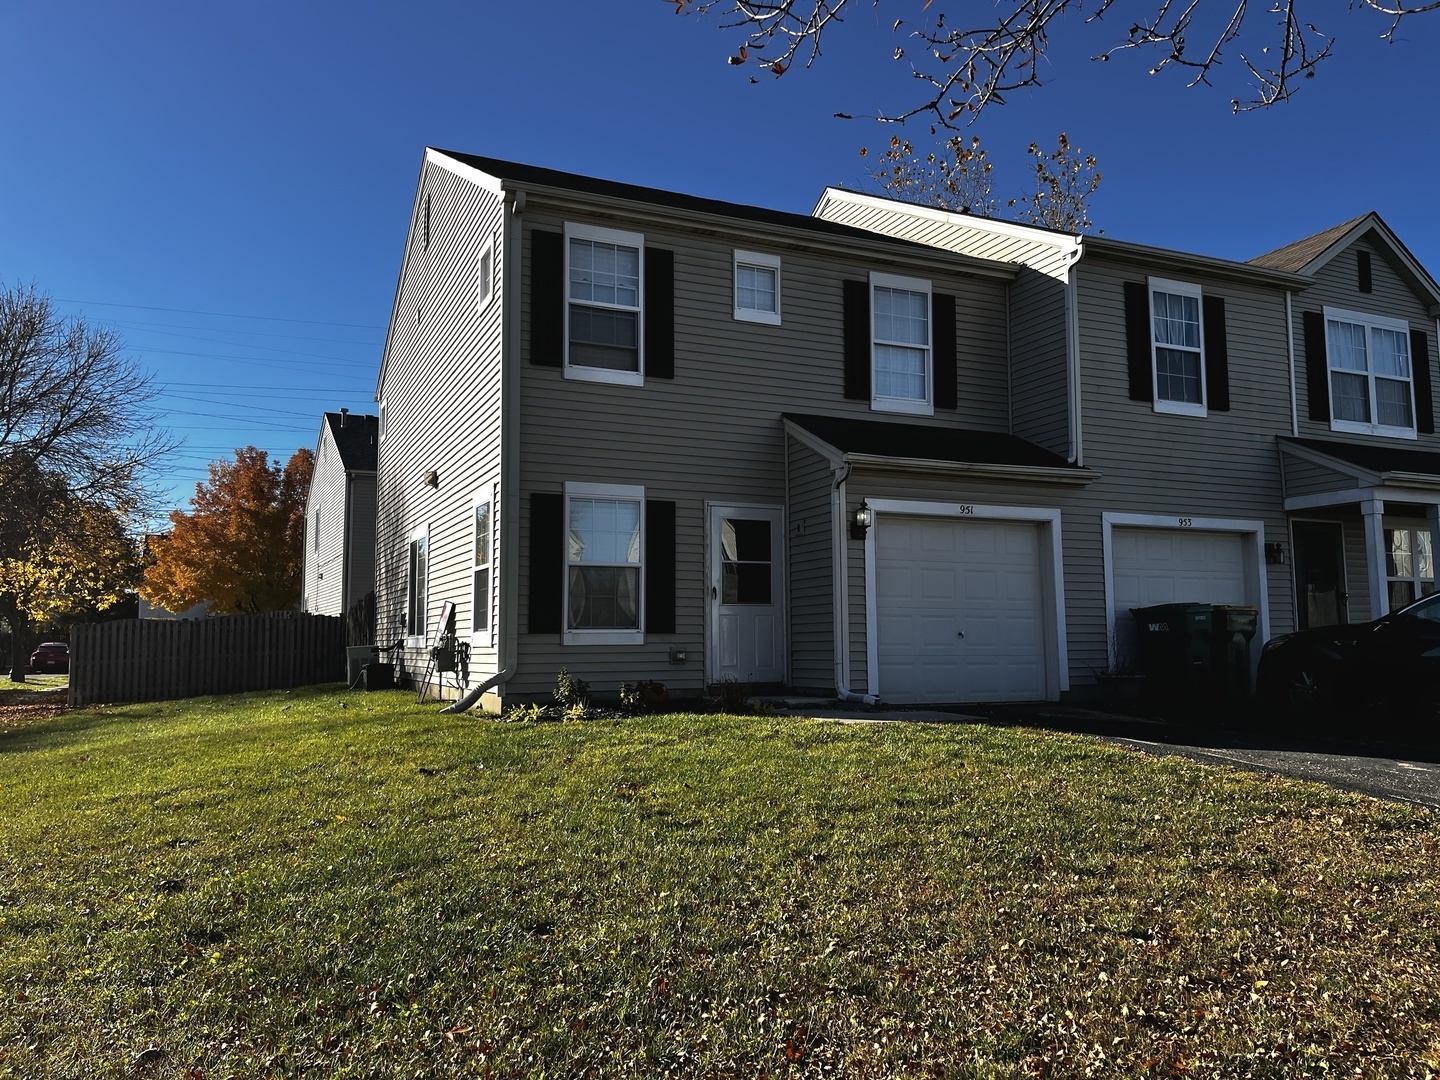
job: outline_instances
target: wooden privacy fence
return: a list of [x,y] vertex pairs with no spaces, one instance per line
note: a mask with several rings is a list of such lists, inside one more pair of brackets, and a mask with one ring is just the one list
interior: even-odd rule
[[130,620],[74,626],[71,637],[69,704],[75,706],[97,703],[147,701],[284,688],[343,680],[345,676],[345,624],[343,618],[295,613],[248,616],[225,616],[196,620]]

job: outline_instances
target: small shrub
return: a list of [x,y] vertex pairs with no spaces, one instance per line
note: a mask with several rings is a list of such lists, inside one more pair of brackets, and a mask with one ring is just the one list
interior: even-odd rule
[[580,722],[589,718],[590,710],[586,701],[580,700],[569,704],[563,707],[562,717],[567,722]]
[[726,676],[718,682],[716,702],[722,712],[742,714],[750,711],[750,698],[753,692],[753,685],[748,681],[743,681],[733,676]]
[[588,706],[588,694],[590,687],[588,682],[571,676],[567,668],[563,667],[558,670],[553,696],[559,705],[567,709],[578,704],[583,708]]
[[633,713],[649,713],[663,710],[670,702],[668,691],[664,684],[657,681],[642,681],[635,684],[621,683],[619,688],[620,704],[625,711]]
[[537,703],[532,703],[516,705],[507,710],[504,717],[507,721],[525,723],[537,723],[544,719],[545,708]]

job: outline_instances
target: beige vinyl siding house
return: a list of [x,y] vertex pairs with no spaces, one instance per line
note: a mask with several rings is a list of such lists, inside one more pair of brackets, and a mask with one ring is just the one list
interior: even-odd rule
[[[1434,351],[1434,284],[1377,219],[1365,218],[1253,264],[990,221],[830,189],[810,218],[447,151],[426,151],[380,381],[377,598],[382,642],[396,643],[403,678],[420,679],[448,609],[471,661],[448,691],[495,705],[547,699],[562,666],[608,697],[624,682],[659,680],[678,696],[704,693],[729,680],[897,703],[1049,700],[1092,692],[1095,672],[1135,647],[1133,609],[1171,601],[1254,605],[1262,640],[1354,603],[1435,587],[1428,552],[1440,493],[1440,451],[1427,416]],[[1415,429],[1401,454],[1383,449],[1396,440],[1309,419],[1305,312],[1353,312],[1345,281],[1358,278],[1363,247],[1375,326],[1401,325],[1422,370],[1409,376]]]
[[324,414],[317,444],[314,469],[306,504],[306,529],[302,608],[312,614],[343,615],[374,589],[375,562],[377,416],[356,416],[344,411]]
[[1304,626],[1336,609],[1349,622],[1377,617],[1436,588],[1432,554],[1440,522],[1440,440],[1435,429],[1436,342],[1440,295],[1434,280],[1376,213],[1369,213],[1255,259],[1257,264],[1295,271],[1313,282],[1293,306],[1290,327],[1296,346],[1296,412],[1291,439],[1280,440],[1286,499],[1297,558],[1294,568],[1297,597],[1321,597],[1312,614],[1302,602],[1296,618]]
[[[454,632],[470,649],[469,670],[495,672],[498,658],[493,631],[500,606],[501,531],[507,521],[501,498],[502,353],[505,334],[503,322],[507,246],[500,188],[477,183],[473,174],[442,155],[427,152],[421,171],[376,395],[380,412],[377,472],[377,544],[376,553],[377,643],[400,647],[392,654],[402,673],[422,671],[444,628],[437,623],[443,601],[454,604]],[[476,504],[490,507],[486,574],[476,574]],[[477,604],[477,580],[484,590]]]

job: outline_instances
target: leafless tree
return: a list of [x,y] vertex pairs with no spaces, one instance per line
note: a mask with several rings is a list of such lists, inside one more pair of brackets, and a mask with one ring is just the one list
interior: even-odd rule
[[[95,521],[108,519],[135,526],[152,510],[152,470],[177,444],[156,426],[159,418],[150,403],[156,389],[111,330],[57,312],[50,298],[31,285],[0,287],[0,570],[34,562],[38,550],[94,551]],[[12,657],[24,657],[33,599],[0,582],[0,615],[12,625]],[[12,664],[12,679],[23,679],[24,659]],[[0,575],[4,580],[26,580],[28,575],[19,572]]]
[[[993,193],[993,168],[977,134],[967,140],[957,134],[941,141],[936,149],[919,153],[910,141],[893,135],[887,147],[873,157],[866,147],[859,154],[872,164],[871,179],[895,199],[988,218],[999,216],[1003,206]],[[1070,233],[1090,230],[1089,203],[1102,178],[1093,155],[1084,155],[1063,132],[1058,137],[1056,150],[1046,153],[1033,141],[1028,148],[1033,191],[1010,199],[1004,204],[1021,221]]]
[[[927,113],[947,128],[976,117],[987,105],[1002,104],[1012,91],[1041,85],[1041,63],[1052,50],[1051,31],[1058,30],[1062,16],[1080,17],[1085,24],[1122,25],[1124,30],[1091,59],[1105,61],[1128,50],[1146,50],[1153,59],[1149,74],[1172,68],[1184,71],[1188,86],[1213,84],[1228,50],[1236,53],[1246,84],[1245,95],[1230,100],[1234,112],[1250,111],[1288,100],[1331,54],[1335,39],[1302,15],[1308,0],[1276,0],[1254,9],[1248,0],[1152,0],[1136,5],[1136,15],[1116,0],[1011,0],[963,7],[965,22],[954,22],[930,0],[910,5],[925,21],[895,20],[891,29],[905,38],[894,50],[894,60],[911,62],[912,75],[926,87],[914,106],[876,118],[896,123]],[[667,0],[678,14],[714,13],[724,28],[741,30],[745,42],[728,60],[733,65],[753,64],[778,77],[798,63],[809,68],[820,57],[823,38],[842,22],[848,0]],[[1404,19],[1440,8],[1440,0],[1408,6],[1392,0],[1356,0],[1349,6],[1369,10],[1389,20],[1381,37],[1391,42]]]

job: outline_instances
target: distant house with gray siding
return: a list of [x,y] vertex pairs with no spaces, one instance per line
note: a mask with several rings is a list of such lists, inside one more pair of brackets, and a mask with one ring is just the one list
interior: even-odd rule
[[308,613],[341,616],[375,588],[377,417],[372,415],[352,415],[343,410],[323,414],[306,508],[306,530],[302,609]]
[[[1305,397],[1302,300],[1324,273],[1302,266],[1243,263],[971,218],[831,189],[807,217],[432,149],[423,160],[380,378],[376,581],[379,642],[396,644],[405,677],[420,678],[444,610],[471,651],[466,684],[490,689],[489,705],[546,698],[560,666],[611,695],[622,681],[657,680],[683,696],[729,680],[900,703],[1050,700],[1083,692],[1133,631],[1128,609],[1171,600],[1254,604],[1265,636],[1297,625],[1294,516],[1285,492],[1289,457],[1310,453],[1291,402]],[[1427,447],[1428,382],[1406,376],[1414,411],[1410,449]],[[1391,444],[1396,433],[1337,431],[1331,423],[1324,437],[1350,445]],[[1395,244],[1372,228],[1374,281],[1385,281]],[[1341,483],[1308,458],[1305,481],[1331,492]]]

